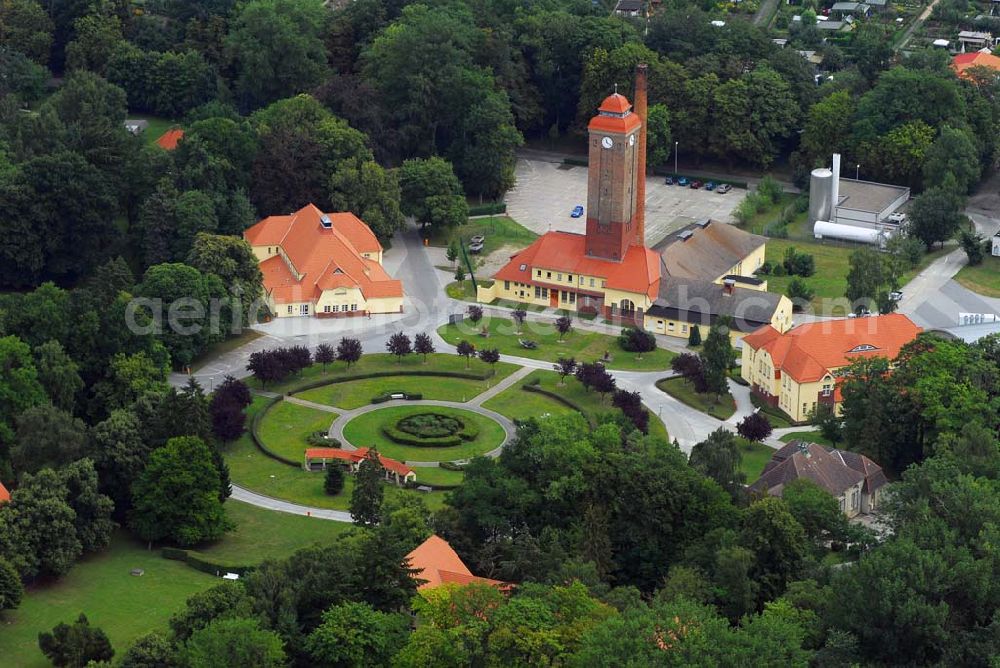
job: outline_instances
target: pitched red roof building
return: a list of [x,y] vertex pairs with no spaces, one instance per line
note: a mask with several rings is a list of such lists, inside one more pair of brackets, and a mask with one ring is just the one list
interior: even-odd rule
[[1000,57],[995,56],[991,53],[986,53],[978,51],[975,52],[958,54],[953,57],[952,68],[960,78],[968,78],[967,70],[974,67],[987,67],[1000,75]]
[[[369,449],[364,447],[353,450],[345,450],[338,448],[328,448],[316,447],[306,449],[304,455],[304,466],[305,470],[325,469],[328,462],[345,462],[355,471],[362,461],[367,457]],[[398,483],[411,481],[415,479],[415,473],[412,468],[401,462],[379,454],[379,461],[388,474]]]
[[509,583],[473,575],[448,542],[436,535],[433,535],[408,554],[406,559],[412,569],[415,569],[414,578],[422,582],[418,586],[418,590],[427,589],[451,583],[461,585],[479,582],[505,589],[510,587]]
[[768,324],[743,338],[742,374],[759,397],[784,411],[796,421],[804,421],[819,402],[839,406],[840,394],[836,372],[858,358],[882,357],[893,360],[904,345],[915,339],[922,330],[903,314],[894,313],[874,317],[827,320],[801,325],[782,334]]
[[171,151],[176,149],[179,141],[183,139],[184,135],[184,131],[180,129],[174,128],[167,131],[158,138],[155,143],[165,150]]
[[11,494],[3,484],[4,483],[0,482],[0,504],[2,504],[10,501],[11,497]]
[[311,203],[293,214],[270,216],[245,231],[244,237],[260,261],[266,295],[272,312],[278,317],[308,315],[323,317],[355,316],[373,313],[397,313],[402,310],[403,290],[401,282],[390,277],[381,264],[383,248],[369,227],[351,212],[324,213]]

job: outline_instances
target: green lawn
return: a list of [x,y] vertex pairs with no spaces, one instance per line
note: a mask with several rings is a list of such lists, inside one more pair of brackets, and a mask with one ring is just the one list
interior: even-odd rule
[[[640,355],[623,351],[618,345],[617,337],[574,328],[560,342],[558,333],[553,325],[531,321],[525,322],[521,335],[517,334],[512,321],[505,318],[484,318],[477,326],[468,321],[457,325],[448,324],[439,328],[438,333],[445,341],[455,344],[464,339],[469,341],[477,347],[497,348],[501,353],[554,362],[561,357],[574,357],[579,361],[593,361],[603,357],[606,351],[612,355],[612,362],[607,366],[611,369],[632,370],[666,370],[676,354],[663,348]],[[519,343],[520,338],[534,341],[539,345],[533,350],[524,349]],[[483,326],[487,327],[490,336],[484,338],[479,333]]]
[[786,434],[780,437],[779,440],[786,443],[796,440],[803,440],[809,442],[816,443],[830,447],[836,447],[834,443],[823,436],[821,432],[817,431],[799,431]]
[[761,400],[755,394],[751,393],[751,401],[755,407],[759,408],[767,417],[772,427],[776,429],[781,428],[786,428],[795,426],[787,415],[780,409],[765,403]]
[[1000,258],[986,255],[982,263],[976,266],[964,266],[954,278],[957,282],[968,289],[979,294],[989,297],[1000,297]]
[[464,478],[464,472],[447,470],[439,467],[416,467],[415,470],[418,484],[444,485],[457,485],[463,482]]
[[[537,417],[547,414],[556,415],[566,414],[572,411],[569,407],[548,396],[522,389],[524,385],[537,379],[539,387],[563,397],[577,405],[589,420],[594,421],[602,414],[618,411],[612,406],[610,396],[606,396],[603,401],[598,393],[586,390],[579,381],[572,377],[567,378],[564,385],[559,384],[560,377],[555,371],[537,370],[529,374],[525,379],[483,404],[485,408],[489,408],[514,419]],[[650,413],[649,434],[669,442],[669,436],[661,419],[657,415]]]
[[[304,370],[299,374],[278,383],[270,384],[264,389],[280,393],[292,390],[304,383],[327,379],[343,379],[374,372],[398,372],[404,376],[409,370],[420,373],[433,372],[457,372],[489,375],[495,372],[494,381],[502,378],[517,369],[516,365],[500,362],[492,370],[489,365],[477,359],[467,361],[453,354],[439,353],[428,355],[426,365],[421,355],[408,355],[398,363],[396,357],[387,353],[364,354],[358,362],[347,369],[346,364],[338,362],[327,365],[325,371],[322,364],[314,364]],[[248,382],[252,387],[261,388],[260,382],[251,377]],[[436,379],[425,379],[433,383]]]
[[280,402],[269,410],[261,422],[259,429],[259,436],[265,445],[276,453],[295,461],[301,460],[308,445],[306,439],[308,435],[316,431],[327,431],[336,417],[336,414],[287,402]]
[[[460,239],[467,244],[469,239],[474,236],[481,235],[485,237],[483,250],[478,256],[483,257],[507,245],[523,248],[529,245],[536,239],[538,235],[524,227],[508,216],[504,215],[471,219],[465,224],[455,228],[435,230],[430,239],[431,246],[447,247],[452,239]],[[474,263],[477,256],[471,254],[470,258]]]
[[[464,410],[435,406],[393,406],[366,413],[351,420],[344,428],[345,440],[357,447],[369,447],[376,445],[380,453],[388,457],[403,461],[448,461],[466,459],[491,451],[503,443],[505,433],[500,424],[489,418]],[[383,434],[381,429],[383,425],[393,425],[404,416],[432,412],[455,417],[478,428],[479,432],[475,439],[450,447],[432,447],[406,446],[395,443]]]
[[181,124],[178,120],[159,117],[141,114],[130,114],[126,117],[130,119],[148,120],[149,126],[142,135],[143,139],[146,144],[152,144],[164,133],[168,130]]
[[[766,258],[773,264],[781,264],[787,248],[794,247],[800,252],[814,255],[816,270],[814,275],[804,279],[807,285],[815,292],[812,302],[812,307],[817,314],[845,316],[847,312],[845,295],[847,283],[846,279],[849,268],[848,258],[855,248],[831,243],[823,243],[777,239],[767,239]],[[795,277],[789,276],[776,276],[772,275],[761,277],[767,279],[769,291],[787,295],[787,287]],[[834,307],[824,308],[824,300],[842,299],[845,303]]]
[[[91,623],[107,632],[119,658],[133,640],[146,632],[164,628],[170,616],[181,607],[189,596],[218,583],[218,579],[189,567],[182,562],[161,558],[159,550],[147,551],[144,545],[119,532],[107,551],[86,558],[74,566],[68,574],[54,583],[30,588],[18,609],[0,614],[0,665],[23,668],[51,665],[37,647],[38,632],[47,631],[60,622],[71,622],[83,611]],[[142,568],[145,574],[138,578],[129,574],[132,568]]]
[[422,394],[423,399],[464,402],[469,400],[485,391],[509,373],[513,369],[505,367],[497,376],[482,381],[445,377],[402,376],[382,378],[375,378],[332,384],[299,393],[295,396],[303,399],[348,410],[355,409],[370,404],[372,398],[389,393],[401,392]]
[[714,395],[697,393],[686,379],[679,377],[658,380],[656,384],[657,388],[685,404],[720,420],[726,421],[737,411],[735,401],[731,394],[727,392],[724,396],[718,398]]
[[746,480],[747,484],[751,484],[759,478],[766,463],[769,461],[775,450],[765,444],[750,442],[738,437],[740,452],[742,457],[740,468],[746,475]]

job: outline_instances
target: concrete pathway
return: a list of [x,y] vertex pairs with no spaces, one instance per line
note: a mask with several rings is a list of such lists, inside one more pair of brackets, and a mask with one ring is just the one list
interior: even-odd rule
[[232,494],[230,499],[238,501],[264,509],[296,515],[315,517],[319,519],[350,523],[353,522],[350,513],[343,511],[309,507],[277,499],[254,492],[232,483]]
[[509,375],[485,391],[469,400],[467,404],[471,406],[481,406],[485,402],[499,394],[514,385],[534,371],[534,369],[527,367],[522,367]]
[[736,410],[732,416],[725,421],[726,426],[734,426],[746,417],[754,413],[758,409],[752,404],[750,388],[734,381],[730,379],[728,382],[730,392],[734,399],[736,406]]
[[318,410],[335,414],[341,413],[341,410],[331,406],[303,399],[293,396],[286,396],[284,399],[285,402],[291,403]]

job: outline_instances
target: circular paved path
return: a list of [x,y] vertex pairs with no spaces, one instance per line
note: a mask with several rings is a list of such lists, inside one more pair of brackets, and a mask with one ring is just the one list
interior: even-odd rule
[[[500,424],[504,431],[504,439],[501,445],[482,455],[488,457],[496,457],[512,439],[517,431],[513,421],[498,413],[471,402],[467,403],[436,400],[391,400],[378,404],[370,404],[354,410],[344,412],[335,419],[329,430],[329,436],[339,441],[343,449],[348,451],[358,449],[355,445],[348,442],[343,433],[345,425],[355,418],[365,414],[385,408],[397,406],[430,406],[445,407],[468,411],[490,419]],[[439,461],[415,461],[405,460],[406,464],[412,467],[438,467]]]

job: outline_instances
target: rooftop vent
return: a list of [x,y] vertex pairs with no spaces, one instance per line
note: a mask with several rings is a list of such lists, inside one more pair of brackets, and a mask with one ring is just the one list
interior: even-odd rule
[[695,223],[698,227],[703,228],[707,227],[711,222],[711,220],[709,219],[705,219],[698,221]]
[[693,236],[693,232],[690,230],[684,230],[678,233],[677,237],[682,240],[686,240]]
[[328,214],[322,214],[320,217],[320,222],[322,227],[329,230],[332,226],[332,222]]
[[804,441],[798,441],[797,446],[798,450],[806,457],[811,457],[811,452],[809,448],[809,444]]

